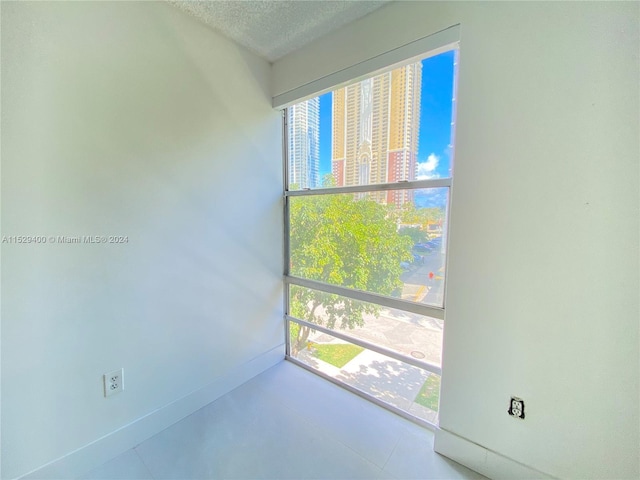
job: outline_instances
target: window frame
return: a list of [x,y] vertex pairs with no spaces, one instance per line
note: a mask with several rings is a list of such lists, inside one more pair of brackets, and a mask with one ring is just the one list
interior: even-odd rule
[[[291,355],[290,323],[293,322],[333,336],[364,348],[419,368],[442,377],[442,367],[388,349],[323,326],[290,315],[290,287],[293,285],[338,295],[352,299],[430,317],[444,321],[447,290],[447,279],[445,275],[442,307],[433,306],[393,297],[322,282],[292,275],[290,271],[290,199],[294,197],[327,195],[383,192],[393,190],[409,190],[416,191],[421,189],[448,188],[448,201],[445,215],[446,237],[444,265],[449,265],[449,250],[448,245],[450,226],[451,203],[453,188],[453,167],[449,177],[432,179],[369,184],[294,190],[289,190],[288,108],[293,105],[338,89],[352,85],[364,80],[448,51],[455,51],[452,108],[452,126],[455,126],[459,54],[460,48],[458,25],[437,34],[440,42],[446,38],[447,42],[423,51],[422,55],[414,55],[401,61],[395,61],[368,73],[337,84],[295,100],[291,100],[292,96],[297,90],[309,88],[309,84],[275,98],[274,106],[280,101],[282,110],[283,145],[284,215],[284,263],[283,267],[284,297],[285,358],[345,388],[413,421],[433,428],[433,424],[348,385],[308,366]],[[426,37],[410,44],[369,60],[379,65],[381,58],[392,54],[391,58],[398,57],[398,50],[411,51],[431,37]],[[455,128],[452,128],[451,144],[455,152]],[[352,67],[355,71],[362,70],[362,63]],[[328,77],[340,74],[336,78],[344,75],[344,70]],[[452,33],[457,37],[455,41],[450,41]],[[318,82],[326,83],[328,76]]]

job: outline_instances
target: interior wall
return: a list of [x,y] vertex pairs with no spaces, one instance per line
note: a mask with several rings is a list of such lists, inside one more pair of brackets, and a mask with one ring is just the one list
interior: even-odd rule
[[[639,204],[639,4],[615,2],[445,2],[394,2],[341,30],[279,60],[273,68],[275,96],[409,42],[459,23],[461,32],[455,156],[455,175],[452,201],[440,419],[441,428],[517,462],[558,478],[639,478],[639,454]],[[525,399],[526,420],[512,419],[506,412],[512,395]]]
[[[46,244],[2,242],[2,478],[14,478],[46,464],[208,385],[269,350],[281,348],[283,357],[281,120],[270,104],[270,65],[163,2],[2,2],[2,236],[45,236]],[[104,399],[101,374],[124,367],[125,392]],[[61,243],[57,236],[125,236],[126,243]]]

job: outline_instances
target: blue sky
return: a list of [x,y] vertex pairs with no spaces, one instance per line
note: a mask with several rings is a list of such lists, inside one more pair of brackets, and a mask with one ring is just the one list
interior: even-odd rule
[[[454,51],[449,51],[442,54],[423,60],[421,102],[421,118],[418,157],[418,179],[445,177],[450,176],[450,153],[454,63]],[[331,171],[331,114],[332,104],[331,93],[320,96],[320,178]]]

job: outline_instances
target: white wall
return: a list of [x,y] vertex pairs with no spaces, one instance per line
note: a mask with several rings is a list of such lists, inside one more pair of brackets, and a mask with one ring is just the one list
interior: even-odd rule
[[[159,409],[203,389],[225,393],[245,364],[275,348],[277,362],[283,357],[282,292],[281,124],[279,114],[270,108],[270,65],[165,3],[93,2],[2,2],[2,235],[128,235],[125,245],[2,245],[2,479],[22,475],[150,414],[147,433],[167,425],[153,420]],[[124,367],[126,391],[105,400],[102,394],[102,373]],[[254,373],[269,366],[266,360],[252,364]],[[132,436],[112,448],[129,448]],[[66,477],[78,468],[67,464]]]
[[[344,29],[274,63],[274,96],[408,42],[458,23],[462,24],[454,191],[450,240],[440,428],[544,473],[563,478],[639,478],[639,242],[639,3],[530,2],[468,3],[402,2],[386,6]],[[526,421],[515,420],[506,414],[510,395],[522,396],[526,403]],[[494,476],[505,475],[501,468],[486,466],[484,471]]]

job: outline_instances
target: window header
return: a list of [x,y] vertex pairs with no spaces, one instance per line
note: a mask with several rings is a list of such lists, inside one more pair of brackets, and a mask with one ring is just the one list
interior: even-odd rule
[[356,64],[328,75],[284,93],[273,97],[272,104],[274,108],[282,109],[299,102],[371,76],[375,73],[433,56],[455,47],[460,39],[460,25],[455,25],[446,29],[414,41],[363,61]]

